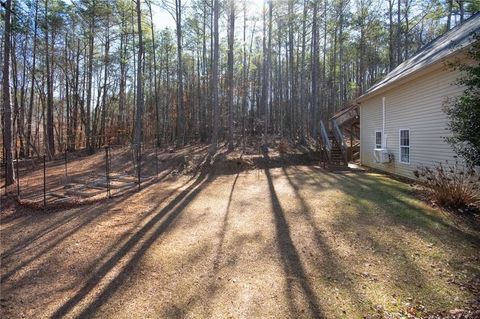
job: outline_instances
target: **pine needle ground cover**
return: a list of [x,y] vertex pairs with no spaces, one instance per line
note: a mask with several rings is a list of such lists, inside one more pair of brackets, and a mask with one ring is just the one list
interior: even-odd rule
[[13,204],[4,206],[5,211],[16,211],[1,220],[1,318],[93,317],[110,318],[340,318],[405,316],[424,317],[434,313],[454,314],[462,309],[474,309],[478,300],[480,233],[475,225],[431,207],[416,197],[410,185],[379,174],[349,171],[333,173],[316,166],[296,166],[256,169],[217,174],[202,171],[194,176],[178,176],[147,185],[140,191],[76,208],[55,210],[47,213],[24,209]]

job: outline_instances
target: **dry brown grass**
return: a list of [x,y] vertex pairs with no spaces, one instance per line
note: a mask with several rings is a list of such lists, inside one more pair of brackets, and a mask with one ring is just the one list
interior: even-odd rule
[[463,208],[473,205],[480,205],[480,175],[474,169],[468,168],[458,162],[452,163],[440,163],[432,167],[422,166],[419,170],[414,172],[416,177],[422,182],[422,184],[434,202],[441,206],[454,209]]
[[429,206],[412,196],[410,186],[378,174],[348,172],[334,174],[312,166],[292,166],[241,171],[230,174],[202,172],[194,178],[187,176],[151,184],[139,192],[81,207],[44,214],[36,211],[23,211],[13,203],[6,209],[14,211],[1,221],[1,301],[0,316],[4,318],[92,317],[111,318],[356,318],[379,312],[392,313],[416,306],[420,314],[468,307],[476,297],[475,288],[468,285],[480,274],[478,254],[480,247],[480,231],[469,225],[455,222],[446,214]]

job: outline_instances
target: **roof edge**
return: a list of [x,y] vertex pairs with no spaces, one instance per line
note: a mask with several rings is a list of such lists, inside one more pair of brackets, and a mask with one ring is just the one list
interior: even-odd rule
[[430,64],[424,66],[408,74],[403,77],[369,92],[368,91],[354,100],[356,103],[360,104],[364,101],[368,99],[372,98],[384,92],[392,89],[403,84],[410,79],[418,77],[420,72],[422,73],[429,69],[433,69],[430,71],[433,71],[441,67],[447,60],[451,59],[454,55],[459,55],[465,52],[473,43],[472,43],[458,50],[452,52],[448,55]]
[[[463,53],[475,43],[476,41],[473,35],[480,32],[480,26],[476,26],[476,20],[480,18],[480,12],[471,16],[462,24],[456,26],[428,43],[415,54],[404,61],[384,76],[376,83],[371,86],[366,92],[354,100],[357,104],[358,103],[399,85],[423,72],[427,69],[435,67],[456,55]],[[463,37],[468,40],[460,46],[451,50],[448,54],[442,54],[440,50],[433,54],[431,49],[440,45],[439,49],[447,43],[451,43],[455,41],[461,41]],[[423,64],[426,59],[434,59],[428,63]],[[460,34],[464,35],[458,39]],[[433,58],[439,54],[437,59]],[[455,37],[451,38],[453,33]],[[463,28],[464,32],[461,31]]]

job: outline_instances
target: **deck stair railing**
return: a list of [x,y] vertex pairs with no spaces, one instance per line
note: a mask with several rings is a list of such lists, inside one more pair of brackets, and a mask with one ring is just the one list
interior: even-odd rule
[[348,156],[347,152],[348,152],[347,146],[345,142],[344,137],[342,130],[335,120],[331,120],[332,125],[333,129],[332,129],[335,139],[339,146],[343,156],[345,163],[349,162],[348,161]]
[[321,147],[321,151],[325,152],[327,156],[327,160],[330,161],[331,157],[331,153],[332,147],[327,131],[324,124],[322,120],[320,120],[320,127]]

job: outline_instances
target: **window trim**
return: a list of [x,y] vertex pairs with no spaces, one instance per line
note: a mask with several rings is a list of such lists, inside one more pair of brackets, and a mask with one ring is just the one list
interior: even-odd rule
[[[383,149],[383,131],[381,130],[375,130],[374,139],[375,150],[376,149]],[[376,147],[378,146],[377,141],[377,133],[381,133],[380,143],[380,147]]]
[[[411,163],[411,138],[410,129],[408,128],[400,128],[399,131],[399,162],[403,164],[410,165]],[[408,146],[404,145],[402,147],[401,142],[401,132],[404,131],[408,131],[409,143],[409,145]],[[409,150],[408,162],[402,161],[402,156],[401,149],[404,148],[408,148]]]

